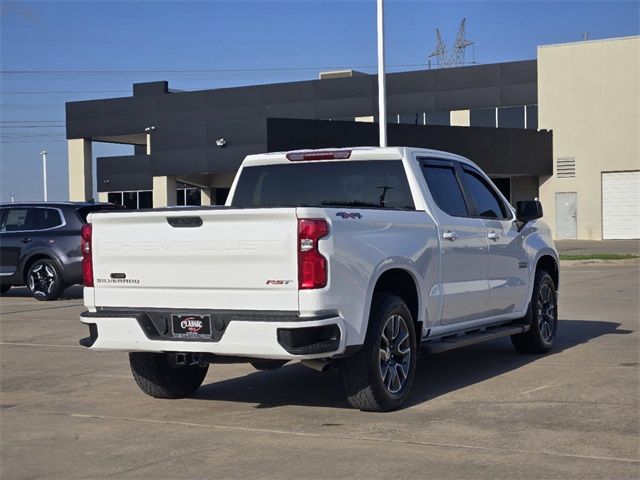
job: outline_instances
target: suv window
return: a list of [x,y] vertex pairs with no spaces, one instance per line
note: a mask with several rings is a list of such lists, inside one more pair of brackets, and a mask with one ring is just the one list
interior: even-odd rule
[[468,191],[472,198],[479,216],[487,218],[502,219],[509,218],[508,209],[495,191],[479,173],[467,167],[463,167],[463,180]]
[[31,217],[29,208],[8,208],[2,219],[2,223],[0,226],[0,232],[14,232],[28,230],[30,229]]
[[232,205],[236,207],[285,207],[306,206],[329,207],[364,207],[411,210],[415,208],[402,162],[398,160],[377,160],[373,161],[336,161],[282,164],[248,167],[243,169],[237,185]]
[[50,229],[62,225],[63,223],[60,213],[57,209],[47,208],[32,208],[32,214],[31,229],[36,230]]
[[430,191],[438,207],[448,215],[460,217],[464,217],[469,215],[463,195],[454,170],[452,166],[435,165],[425,164],[422,169],[425,178]]

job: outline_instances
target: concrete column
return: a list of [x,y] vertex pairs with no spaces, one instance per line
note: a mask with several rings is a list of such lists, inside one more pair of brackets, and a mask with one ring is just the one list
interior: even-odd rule
[[470,110],[460,110],[456,111],[450,111],[450,126],[470,126]]
[[159,208],[169,206],[175,206],[177,203],[176,178],[175,176],[153,176],[153,208]]
[[104,203],[108,202],[108,192],[98,192],[98,201]]
[[92,145],[91,140],[83,139],[68,139],[68,168],[69,190],[69,201],[86,201],[93,198],[92,167]]
[[207,206],[214,205],[215,203],[215,190],[211,188],[201,188],[200,193],[201,206]]

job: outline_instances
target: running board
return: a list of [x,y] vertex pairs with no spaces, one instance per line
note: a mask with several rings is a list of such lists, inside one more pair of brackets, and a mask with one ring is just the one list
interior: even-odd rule
[[529,330],[529,325],[524,325],[520,323],[511,323],[492,327],[487,327],[481,330],[475,330],[465,333],[446,336],[438,340],[422,342],[421,351],[429,354],[440,353],[462,347],[495,339],[525,332]]

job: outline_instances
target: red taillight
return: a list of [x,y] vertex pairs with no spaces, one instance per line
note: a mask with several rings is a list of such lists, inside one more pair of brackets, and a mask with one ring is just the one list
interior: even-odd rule
[[328,278],[327,265],[327,259],[321,255],[318,249],[318,240],[329,234],[329,224],[323,219],[298,219],[298,271],[299,289],[314,289],[326,287]]
[[286,158],[290,161],[303,161],[324,160],[328,160],[349,159],[351,154],[351,150],[339,150],[337,151],[325,151],[303,152],[293,152],[286,154]]
[[92,257],[92,224],[83,224],[81,231],[81,239],[82,261],[82,277],[84,286],[89,287],[94,287]]

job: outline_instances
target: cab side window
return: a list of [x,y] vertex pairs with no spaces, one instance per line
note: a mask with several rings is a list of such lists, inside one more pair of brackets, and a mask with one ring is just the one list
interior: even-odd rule
[[469,216],[469,214],[466,203],[455,173],[453,166],[437,165],[428,163],[423,165],[422,170],[430,191],[438,207],[450,216],[461,217]]
[[25,208],[8,208],[2,218],[2,223],[0,226],[0,232],[16,232],[30,230],[31,217],[30,212],[31,209]]
[[510,218],[510,213],[506,206],[496,192],[480,174],[472,169],[463,166],[463,179],[466,188],[472,198],[476,208],[477,216],[485,218],[499,219],[502,220]]

